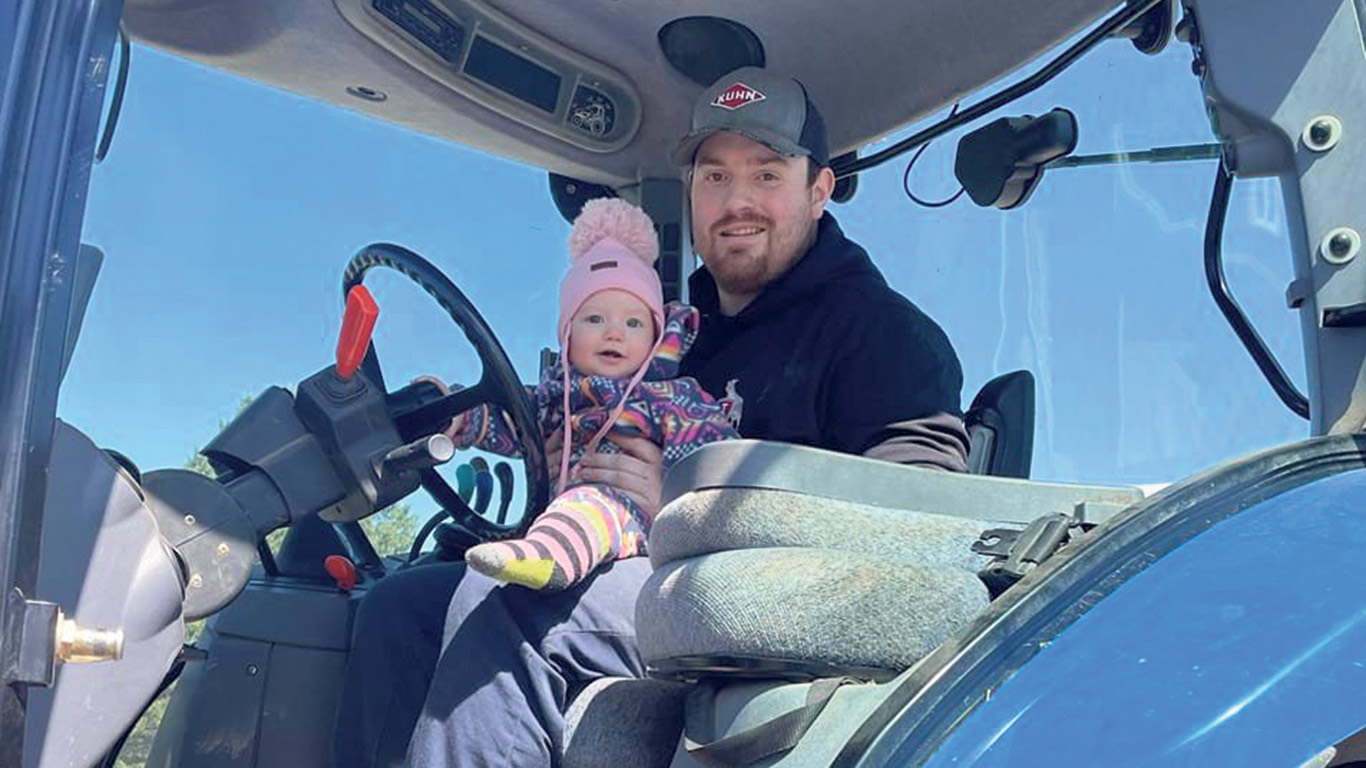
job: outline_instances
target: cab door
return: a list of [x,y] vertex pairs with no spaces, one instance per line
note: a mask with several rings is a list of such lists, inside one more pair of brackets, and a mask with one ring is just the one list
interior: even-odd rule
[[85,202],[108,68],[122,6],[121,0],[12,0],[0,4],[0,584],[3,588],[0,619],[0,768],[18,768],[23,760],[27,694],[30,686],[50,684],[55,668],[54,639],[58,607],[35,593],[45,491],[63,357],[69,332],[72,295],[71,265],[76,263]]

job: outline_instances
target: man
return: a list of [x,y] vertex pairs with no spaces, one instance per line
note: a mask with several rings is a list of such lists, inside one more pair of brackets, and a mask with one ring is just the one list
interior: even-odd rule
[[[705,266],[690,278],[691,298],[703,313],[700,333],[682,371],[725,400],[741,434],[956,471],[965,469],[967,440],[960,413],[961,368],[943,331],[909,302],[890,289],[862,249],[845,237],[825,208],[834,185],[822,118],[798,81],[766,70],[747,67],[725,76],[703,94],[675,158],[688,172],[694,244]],[[634,646],[633,600],[650,569],[647,560],[637,558],[617,563],[577,590],[548,595],[467,577],[451,602],[446,643],[409,750],[409,763],[423,766],[550,765],[562,746],[563,709],[576,691],[598,676],[639,676],[644,670]],[[657,448],[645,441],[619,441],[625,453],[586,456],[578,472],[586,480],[614,485],[653,512],[659,508],[661,458]],[[395,624],[431,616],[410,602],[357,617],[357,644],[368,642],[372,659],[397,642]],[[403,729],[395,706],[390,706],[388,751]],[[387,624],[389,641],[361,638],[365,626]],[[450,587],[431,590],[425,606],[450,594]],[[345,727],[337,745],[338,760],[346,758]]]
[[940,327],[887,285],[862,248],[845,238],[832,216],[824,211],[835,182],[828,160],[823,122],[798,82],[762,69],[748,68],[729,74],[706,92],[693,112],[693,129],[674,154],[676,163],[689,166],[693,242],[705,266],[690,278],[691,302],[702,311],[701,332],[682,369],[719,397],[724,391],[741,415],[739,430],[743,436],[805,444],[892,461],[965,471],[967,440],[960,414],[961,367]]

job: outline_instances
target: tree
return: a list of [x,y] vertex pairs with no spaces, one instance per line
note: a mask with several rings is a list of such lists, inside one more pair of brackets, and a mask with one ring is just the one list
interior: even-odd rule
[[377,552],[382,555],[399,555],[406,556],[416,536],[420,524],[417,515],[407,502],[392,505],[361,521],[361,526]]

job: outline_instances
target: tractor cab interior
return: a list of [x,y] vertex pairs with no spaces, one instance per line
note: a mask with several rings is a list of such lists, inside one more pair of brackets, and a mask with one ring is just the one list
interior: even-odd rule
[[[84,531],[75,541],[44,537],[37,583],[84,626],[121,627],[118,664],[66,666],[56,685],[34,692],[26,739],[36,765],[113,765],[154,698],[169,695],[144,763],[161,766],[326,766],[357,607],[389,573],[460,559],[468,546],[522,532],[551,496],[545,446],[509,347],[468,294],[464,270],[398,245],[375,241],[354,254],[342,273],[337,358],[292,386],[269,386],[201,447],[212,473],[148,468],[99,446],[74,424],[59,423],[48,480],[44,529]],[[671,468],[649,548],[654,571],[636,606],[649,680],[598,680],[571,702],[562,765],[751,765],[785,754],[791,765],[855,765],[895,715],[953,663],[984,658],[983,638],[1025,629],[1026,607],[1056,595],[1034,592],[1040,565],[1095,545],[1097,525],[1131,517],[1151,494],[1119,472],[1089,483],[1049,451],[1048,478],[1037,478],[1036,435],[1053,435],[1054,387],[1086,388],[1089,383],[1014,364],[1003,333],[982,357],[965,410],[970,473],[957,475],[776,442],[737,440],[705,446]],[[1169,0],[929,0],[846,4],[799,0],[740,9],[700,0],[623,9],[616,0],[534,3],[462,0],[124,0],[120,22],[126,42],[536,169],[565,222],[591,198],[618,195],[642,206],[658,225],[665,298],[685,298],[692,256],[686,188],[669,157],[701,89],[737,66],[772,66],[798,77],[826,117],[838,205],[875,194],[873,169],[1032,94],[1100,44],[1123,45],[1132,56],[1159,56],[1173,38],[1190,44],[1195,23]],[[1038,192],[1044,170],[1129,160],[1077,156],[1078,117],[1061,109],[996,119],[960,141],[954,171],[962,192],[981,208],[1017,209]],[[368,288],[379,273],[418,289],[474,350],[479,378],[454,394],[385,369],[385,345],[371,342],[377,311]],[[1021,215],[1025,257],[1009,298],[1004,267],[995,286],[955,272],[971,316],[1020,301],[1032,359],[1047,360],[1053,334],[1036,329],[1041,313],[1042,225]],[[524,440],[521,469],[458,456],[441,432],[452,416],[482,402],[499,406]],[[421,490],[438,508],[403,552],[377,551],[360,522]],[[1072,324],[1082,326],[1111,265],[1083,259],[1072,291],[1047,300],[1081,307]],[[1088,401],[1080,414],[1132,432],[1149,402],[1119,371],[1117,389],[1129,405],[1118,417]],[[64,345],[69,359],[101,254],[90,248],[83,274]],[[1299,394],[1258,337],[1257,364],[1287,405]],[[1217,159],[1219,145],[1186,145],[1156,160]],[[974,220],[951,240],[968,253],[990,225]],[[1191,395],[1166,425],[1170,434],[1210,400]],[[1152,203],[1160,235],[1195,229]],[[1173,453],[1171,440],[1135,451],[1155,466]],[[1089,344],[1084,371],[1110,364],[1111,349]],[[104,130],[113,136],[125,75],[113,77],[115,109]],[[1114,233],[1080,215],[1066,222],[1100,237]],[[1112,447],[1081,427],[1081,452]],[[1149,348],[1140,362],[1167,366],[1170,351]],[[203,634],[186,645],[185,624],[203,619]],[[1136,183],[1124,179],[1134,200],[1150,205]],[[850,219],[889,214],[871,206]],[[1115,324],[1124,341],[1125,306]]]

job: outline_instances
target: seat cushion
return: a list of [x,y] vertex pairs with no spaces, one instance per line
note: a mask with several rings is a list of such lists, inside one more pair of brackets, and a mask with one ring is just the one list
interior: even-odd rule
[[774,547],[716,552],[664,563],[649,577],[636,603],[638,645],[648,666],[674,659],[739,657],[777,660],[856,669],[872,668],[896,672],[909,667],[955,633],[988,605],[988,592],[974,572],[962,568],[925,566],[899,555],[807,547]]
[[949,567],[976,572],[987,565],[991,559],[971,552],[971,545],[983,531],[994,526],[986,522],[959,517],[898,510],[822,498],[795,492],[747,489],[710,489],[688,493],[666,506],[654,520],[649,541],[650,558],[656,568],[672,561],[725,550],[777,547],[809,547],[888,556],[927,567]]

